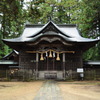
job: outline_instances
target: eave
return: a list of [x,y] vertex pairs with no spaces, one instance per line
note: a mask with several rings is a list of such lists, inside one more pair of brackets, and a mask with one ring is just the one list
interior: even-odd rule
[[[65,44],[68,44],[73,45],[80,46],[83,51],[84,49],[84,51],[90,48],[91,47],[93,47],[96,43],[100,41],[100,39],[93,39],[83,38],[80,34],[76,26],[74,25],[70,26],[72,25],[68,26],[64,25],[57,25],[51,21],[48,22],[48,23],[43,26],[44,25],[35,25],[31,26],[33,25],[26,26],[26,27],[23,33],[20,37],[12,39],[3,39],[3,42],[12,48],[19,51],[21,49],[25,46],[27,46],[27,44],[31,44],[32,42],[33,46],[37,45],[42,41],[48,41],[46,42],[52,44],[53,42],[58,40],[58,41],[62,42],[65,46],[69,46]],[[53,38],[50,38],[51,37]]]

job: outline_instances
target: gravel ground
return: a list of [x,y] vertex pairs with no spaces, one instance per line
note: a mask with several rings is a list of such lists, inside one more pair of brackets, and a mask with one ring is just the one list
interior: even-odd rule
[[47,81],[43,84],[41,88],[34,99],[35,100],[63,100],[59,86],[58,86],[56,81],[50,80],[48,81]]

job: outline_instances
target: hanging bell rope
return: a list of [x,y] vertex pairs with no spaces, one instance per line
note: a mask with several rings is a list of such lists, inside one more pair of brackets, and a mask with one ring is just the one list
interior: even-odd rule
[[55,52],[53,52],[53,57],[55,57]]
[[46,57],[48,57],[48,52],[46,52]]

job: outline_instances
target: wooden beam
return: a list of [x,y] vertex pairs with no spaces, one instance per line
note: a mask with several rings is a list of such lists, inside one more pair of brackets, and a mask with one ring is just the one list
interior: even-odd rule
[[49,50],[43,51],[25,51],[28,53],[45,53],[50,51],[54,52],[53,51],[56,53],[60,53],[58,54],[63,53],[75,53],[75,51],[58,51],[50,49]]

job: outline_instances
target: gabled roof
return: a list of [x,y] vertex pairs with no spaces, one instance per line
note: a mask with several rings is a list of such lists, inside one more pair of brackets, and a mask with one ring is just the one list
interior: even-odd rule
[[[93,39],[85,38],[81,36],[79,31],[78,30],[76,25],[70,25],[72,24],[68,25],[64,24],[65,25],[56,25],[54,22],[50,21],[47,24],[43,25],[29,25],[31,24],[26,25],[26,26],[21,36],[17,38],[11,39],[3,39],[4,43],[8,45],[12,48],[19,51],[19,50],[23,48],[20,48],[25,45],[26,47],[27,43],[31,43],[36,45],[42,41],[47,41],[47,43],[50,42],[48,43],[52,43],[56,41],[60,41],[61,42],[65,45],[66,44],[67,46],[67,43],[72,44],[74,44],[78,46],[81,45],[80,48],[84,51],[90,48],[91,47],[92,47],[99,41],[100,41],[99,39]],[[56,37],[58,38],[55,38]]]
[[55,31],[55,32],[63,35],[67,37],[71,37],[68,35],[64,33],[66,32],[64,32],[55,24],[51,21],[50,21],[45,25],[37,32],[31,36],[29,37],[34,37],[42,33],[44,33],[48,30],[49,31]]
[[[34,41],[33,42],[39,38],[40,37],[44,35],[45,35],[46,31],[52,31],[51,33],[54,31],[56,34],[57,35],[61,37],[65,40],[69,42],[91,42],[98,41],[98,39],[93,39],[83,38],[80,34],[78,30],[76,25],[56,25],[54,22],[50,21],[46,24],[44,25],[26,25],[26,26],[23,33],[20,37],[12,39],[3,39],[3,41],[8,42],[30,42]],[[53,35],[52,33],[51,35]]]
[[13,50],[13,51],[2,58],[4,60],[11,60],[9,58],[15,55],[18,56],[19,54],[20,53],[15,50]]

